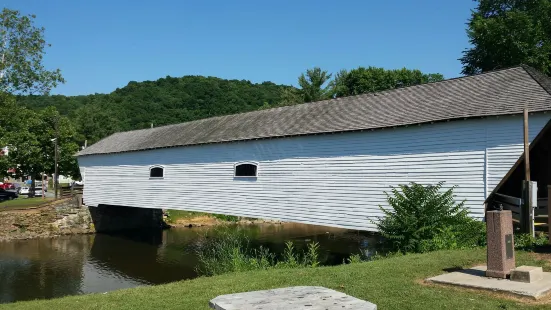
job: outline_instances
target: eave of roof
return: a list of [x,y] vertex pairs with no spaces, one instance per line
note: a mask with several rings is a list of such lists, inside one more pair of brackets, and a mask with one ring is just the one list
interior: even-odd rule
[[[531,107],[530,112],[551,111],[551,80],[534,69],[524,65],[466,77],[462,77],[431,83],[412,86],[375,93],[332,99],[323,101],[217,117],[155,128],[116,133],[106,138],[77,154],[81,156],[141,151],[164,148],[267,139],[361,131],[376,130],[463,119],[480,118],[491,116],[520,114],[515,98],[510,99],[511,95],[507,86],[500,89],[503,93],[492,93],[492,83],[508,83],[519,89],[527,86],[534,88],[526,90],[524,95],[529,96],[539,88],[546,92],[539,91],[538,103]],[[477,108],[486,108],[477,97],[478,105],[449,113],[445,108],[440,108],[441,116],[450,115],[450,117],[439,117],[432,111],[426,111],[427,117],[419,113],[419,109],[437,108],[437,99],[442,91],[448,98],[455,98],[460,95],[459,91],[467,91],[471,97],[478,91],[481,83],[485,85],[483,90],[491,94],[491,99],[497,102],[491,111],[473,112]],[[116,143],[111,143],[113,152],[105,149],[94,151],[89,149],[109,139],[121,138],[121,144],[134,137],[128,135],[145,135],[142,140],[137,140],[133,146],[121,150]],[[287,117],[296,122],[306,124],[303,128],[295,124],[283,124],[294,129],[275,127],[267,131],[261,126],[268,126],[273,124],[258,123],[258,120],[269,120],[270,114]],[[186,140],[177,137],[170,140],[166,133],[173,129],[193,134]],[[354,108],[366,118],[359,118],[354,114],[346,114],[345,108]],[[230,130],[234,130],[235,134],[224,137],[220,133],[224,126]],[[520,71],[526,72],[530,79],[537,82],[529,85],[527,78],[520,77]],[[329,119],[333,124],[325,124],[323,118],[327,121],[329,112],[336,112],[337,116]],[[394,105],[389,111],[379,108],[383,103]],[[373,120],[373,111],[381,114],[377,120]],[[156,139],[165,139],[166,145],[159,145]],[[345,126],[335,125],[334,120],[345,122]],[[249,126],[256,127],[257,131],[250,133]],[[401,116],[392,118],[397,111]],[[235,126],[235,120],[242,120],[239,124]],[[509,105],[501,106],[507,99]],[[391,121],[383,119],[390,115]],[[444,105],[451,103],[443,100]],[[547,97],[542,101],[543,93]],[[274,125],[283,126],[281,122]],[[421,96],[428,93],[427,98]]]

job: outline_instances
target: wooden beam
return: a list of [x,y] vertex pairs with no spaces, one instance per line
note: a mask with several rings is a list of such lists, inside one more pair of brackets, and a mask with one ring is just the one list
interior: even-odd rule
[[[547,211],[549,212],[548,215],[548,227],[549,231],[548,232],[550,237],[551,235],[551,185],[548,185],[548,195],[547,200],[548,206]],[[549,238],[549,244],[551,244],[551,238]]]
[[529,138],[528,117],[528,109],[524,109],[524,123],[523,121],[524,127],[524,155],[525,163],[525,179],[526,181],[530,181],[530,164],[529,147],[530,143],[529,142]]

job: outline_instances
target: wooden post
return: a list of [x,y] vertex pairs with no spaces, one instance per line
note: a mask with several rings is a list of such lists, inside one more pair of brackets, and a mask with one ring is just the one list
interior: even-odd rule
[[529,145],[529,139],[528,118],[528,110],[524,108],[524,119],[523,123],[524,135],[524,148],[525,170],[525,181],[530,181],[530,166]]
[[[551,185],[548,185],[548,195],[547,199],[548,217],[548,228],[549,236],[551,236]],[[551,238],[549,238],[549,244],[551,244]]]
[[529,182],[530,178],[529,161],[529,144],[528,137],[529,139],[528,124],[528,110],[524,108],[523,113],[523,134],[524,150],[525,172],[525,179],[522,183],[522,196],[523,202],[521,206],[520,215],[520,229],[521,233],[530,233],[529,225],[530,227],[530,214],[529,210],[530,206],[529,201]]
[[523,113],[524,118],[523,121],[524,149],[525,173],[525,180],[523,183],[523,204],[521,212],[521,232],[530,234],[531,236],[535,236],[534,225],[534,211],[532,207],[532,184],[530,181],[530,166],[529,133],[528,110],[524,108]]

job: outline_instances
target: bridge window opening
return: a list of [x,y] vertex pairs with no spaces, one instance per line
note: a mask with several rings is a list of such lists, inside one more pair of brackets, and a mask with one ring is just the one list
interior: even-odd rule
[[162,167],[151,167],[150,170],[150,178],[163,178],[164,176],[164,168]]
[[243,164],[239,164],[235,165],[235,172],[234,176],[237,177],[257,177],[258,165],[253,163],[241,163]]

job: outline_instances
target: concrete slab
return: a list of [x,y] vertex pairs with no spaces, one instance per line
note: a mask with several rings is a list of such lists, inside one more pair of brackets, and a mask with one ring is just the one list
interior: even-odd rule
[[538,299],[544,296],[551,291],[551,273],[544,272],[540,281],[530,283],[516,282],[508,279],[490,278],[485,276],[486,270],[486,266],[478,266],[472,268],[449,273],[426,279],[429,281],[436,283],[452,285],[471,288],[503,292],[523,297]]
[[530,283],[537,282],[543,279],[543,271],[542,267],[526,266],[521,266],[511,270],[511,274],[510,279],[513,281],[519,282]]
[[218,296],[209,302],[210,307],[217,310],[282,310],[286,309],[299,310],[305,309],[316,310],[376,310],[377,306],[372,303],[358,299],[340,292],[322,287],[302,286],[285,288],[241,293]]

